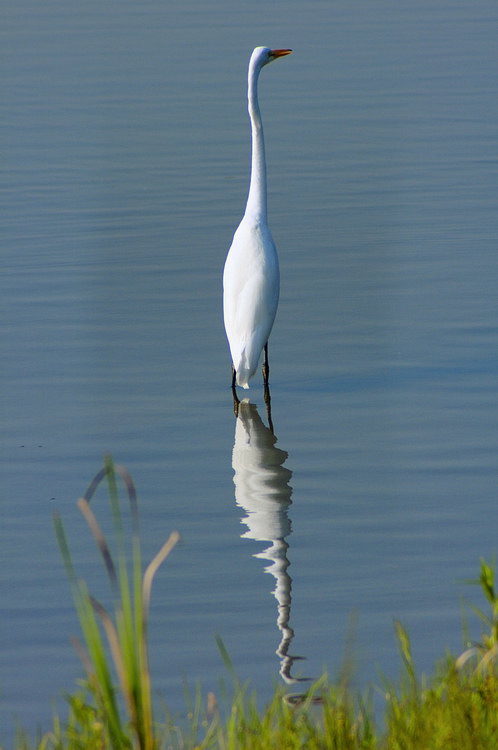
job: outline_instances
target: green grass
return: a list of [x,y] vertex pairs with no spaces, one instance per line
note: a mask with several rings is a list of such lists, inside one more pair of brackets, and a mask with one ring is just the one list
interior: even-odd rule
[[[457,657],[446,656],[429,677],[419,677],[413,661],[409,637],[399,622],[395,627],[403,671],[398,681],[371,688],[366,697],[355,694],[350,685],[348,668],[334,685],[324,675],[301,696],[289,696],[279,688],[263,711],[257,707],[256,697],[238,684],[223,644],[219,642],[220,653],[233,677],[234,699],[221,701],[211,692],[203,699],[200,688],[191,700],[180,727],[168,716],[158,720],[154,713],[148,655],[147,630],[152,582],[157,571],[179,539],[174,531],[144,571],[142,565],[136,492],[129,472],[107,460],[78,504],[100,552],[112,595],[113,606],[107,609],[93,597],[84,581],[77,577],[61,517],[54,517],[56,533],[80,623],[82,639],[75,644],[85,672],[77,690],[67,698],[67,715],[53,717],[51,730],[34,742],[20,732],[14,750],[245,750],[498,750],[498,674],[496,666],[498,647],[498,598],[495,585],[495,564],[482,560],[478,582],[488,603],[489,612],[472,608],[484,627],[480,638]],[[113,529],[111,542],[106,538],[89,504],[101,482],[107,482]],[[122,479],[131,511],[131,533],[126,533],[117,480]],[[374,712],[372,695],[382,702],[381,711]],[[378,726],[374,716],[381,716]]]
[[[113,612],[109,613],[90,593],[84,581],[77,578],[61,518],[56,514],[54,521],[57,538],[71,587],[84,641],[76,645],[86,672],[86,691],[93,700],[89,704],[81,694],[71,701],[71,737],[76,735],[75,727],[80,723],[87,733],[93,726],[101,746],[118,750],[129,748],[153,750],[158,746],[154,724],[147,642],[148,613],[153,579],[158,569],[178,540],[179,534],[173,532],[143,573],[142,569],[137,500],[133,482],[125,468],[115,466],[107,459],[103,470],[95,477],[85,495],[77,502],[101,554],[115,603]],[[114,531],[115,556],[111,553],[111,548],[90,506],[90,501],[103,478],[107,479]],[[117,483],[117,473],[123,479],[131,509],[132,531],[128,552]],[[90,742],[91,734],[84,741]]]

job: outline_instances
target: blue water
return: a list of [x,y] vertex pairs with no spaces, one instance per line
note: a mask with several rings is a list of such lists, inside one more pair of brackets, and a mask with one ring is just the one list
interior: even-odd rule
[[[264,699],[282,675],[282,638],[289,655],[307,657],[289,665],[293,678],[338,671],[353,612],[358,613],[356,644],[359,683],[399,669],[391,623],[397,617],[409,628],[418,665],[428,671],[446,648],[461,649],[460,595],[479,600],[463,581],[476,576],[479,557],[496,553],[497,434],[497,127],[496,40],[498,9],[493,2],[334,3],[173,4],[32,3],[7,2],[0,32],[3,55],[1,282],[1,578],[0,725],[9,743],[16,716],[27,729],[48,728],[52,707],[83,672],[68,639],[79,632],[51,525],[56,508],[65,521],[78,568],[105,602],[106,588],[95,547],[74,505],[108,452],[128,467],[138,486],[145,559],[151,557],[174,528],[183,539],[155,579],[151,620],[151,659],[157,691],[174,711],[183,711],[183,678],[214,691],[225,672],[214,638],[221,635],[241,680],[249,679]],[[252,403],[249,500],[237,498],[236,427],[229,388],[230,366],[221,317],[221,269],[244,206],[248,182],[249,132],[244,100],[248,54],[259,43],[296,51],[263,71],[260,92],[268,155],[270,224],[281,256],[282,298],[270,345],[275,445],[269,438],[260,381],[248,392]],[[107,520],[104,494],[95,499],[95,511]],[[277,480],[278,498],[267,490]]]

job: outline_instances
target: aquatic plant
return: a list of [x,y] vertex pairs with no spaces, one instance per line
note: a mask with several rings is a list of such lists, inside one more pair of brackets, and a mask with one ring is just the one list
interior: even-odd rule
[[[104,467],[94,478],[84,496],[78,500],[78,506],[96,542],[102,557],[114,599],[114,610],[112,614],[91,594],[86,583],[78,577],[74,568],[62,520],[58,514],[54,518],[56,534],[70,583],[84,641],[75,643],[86,673],[85,691],[95,700],[92,706],[81,693],[70,698],[71,716],[68,734],[73,735],[78,727],[93,727],[95,741],[100,742],[100,746],[116,749],[135,748],[139,750],[153,750],[158,746],[155,737],[148,651],[148,621],[151,590],[155,574],[179,539],[178,532],[173,532],[143,573],[142,569],[137,498],[134,483],[124,467],[114,465],[111,459],[107,457]],[[90,501],[104,478],[107,482],[114,529],[114,554],[90,506]],[[131,509],[131,555],[127,550],[126,537],[117,483],[118,476],[123,480]]]

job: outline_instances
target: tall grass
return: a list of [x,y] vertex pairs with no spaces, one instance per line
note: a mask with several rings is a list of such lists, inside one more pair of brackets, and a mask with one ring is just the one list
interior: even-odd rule
[[[226,650],[219,641],[221,655],[233,677],[235,697],[220,707],[217,697],[211,692],[204,701],[200,689],[194,696],[186,718],[179,726],[169,717],[159,724],[154,717],[148,655],[147,631],[151,590],[155,573],[180,538],[174,531],[148,566],[142,569],[136,491],[128,472],[108,459],[78,504],[102,558],[114,601],[111,612],[95,599],[75,571],[62,520],[55,516],[55,528],[81,626],[82,640],[76,643],[86,674],[77,691],[68,696],[68,712],[64,720],[55,715],[51,730],[33,744],[20,733],[15,750],[224,750],[498,750],[498,681],[496,659],[498,648],[498,604],[495,565],[482,560],[479,581],[490,611],[473,608],[483,626],[480,640],[471,644],[458,658],[447,655],[430,678],[418,676],[408,635],[400,623],[394,625],[403,668],[400,678],[369,691],[367,697],[353,694],[348,676],[333,685],[324,675],[301,696],[288,696],[279,688],[265,709],[259,709],[255,698],[237,682]],[[89,504],[100,484],[106,480],[112,518],[112,545],[106,538]],[[118,479],[122,480],[131,511],[131,534],[127,535],[118,490]],[[377,725],[371,697],[374,692],[381,695],[384,713]]]
[[[103,747],[119,750],[130,748],[141,750],[155,750],[157,743],[154,723],[148,654],[147,633],[151,589],[155,574],[179,539],[178,533],[173,532],[143,573],[142,569],[137,499],[134,484],[125,468],[115,465],[107,458],[104,468],[96,475],[84,496],[78,500],[78,506],[95,540],[102,557],[114,600],[114,608],[112,614],[93,597],[84,581],[78,577],[74,568],[62,520],[58,514],[54,520],[56,534],[73,595],[84,642],[75,643],[86,673],[86,688],[94,700],[93,725]],[[90,502],[98,487],[105,478],[107,482],[114,530],[114,554],[90,506]],[[125,529],[117,484],[118,475],[123,480],[130,506],[132,528],[130,550],[127,550]],[[87,707],[80,697],[72,700],[73,718],[85,723]]]

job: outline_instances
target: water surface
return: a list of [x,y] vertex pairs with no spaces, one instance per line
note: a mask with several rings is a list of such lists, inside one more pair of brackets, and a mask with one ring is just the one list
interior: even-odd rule
[[[420,668],[429,669],[446,647],[461,647],[459,595],[470,593],[461,581],[475,576],[479,558],[496,552],[497,436],[497,169],[496,4],[491,2],[352,3],[216,4],[119,3],[38,4],[29,0],[6,4],[1,32],[4,164],[2,169],[1,392],[1,727],[12,727],[16,715],[28,728],[47,727],[52,704],[82,672],[68,639],[78,631],[52,529],[52,511],[63,514],[78,566],[105,601],[105,586],[95,550],[74,505],[108,451],[128,467],[138,485],[146,556],[151,556],[174,527],[184,539],[154,582],[150,654],[157,690],[175,711],[182,708],[182,679],[201,679],[205,690],[216,690],[224,671],[214,638],[221,635],[242,681],[248,678],[264,698],[280,678],[315,676],[339,666],[352,612],[357,612],[358,680],[376,679],[376,668],[394,674],[398,663],[391,629],[394,616],[408,626]],[[243,208],[248,183],[249,133],[245,104],[246,65],[253,46],[294,47],[295,54],[263,70],[260,91],[268,154],[270,221],[282,260],[282,299],[271,342],[274,444],[267,434],[260,383],[251,388],[245,426],[232,415],[228,353],[221,322],[221,268]],[[252,434],[257,455],[249,465],[251,493],[240,496],[237,439]],[[95,510],[105,515],[104,496],[97,497]],[[267,493],[276,480],[277,498]]]

